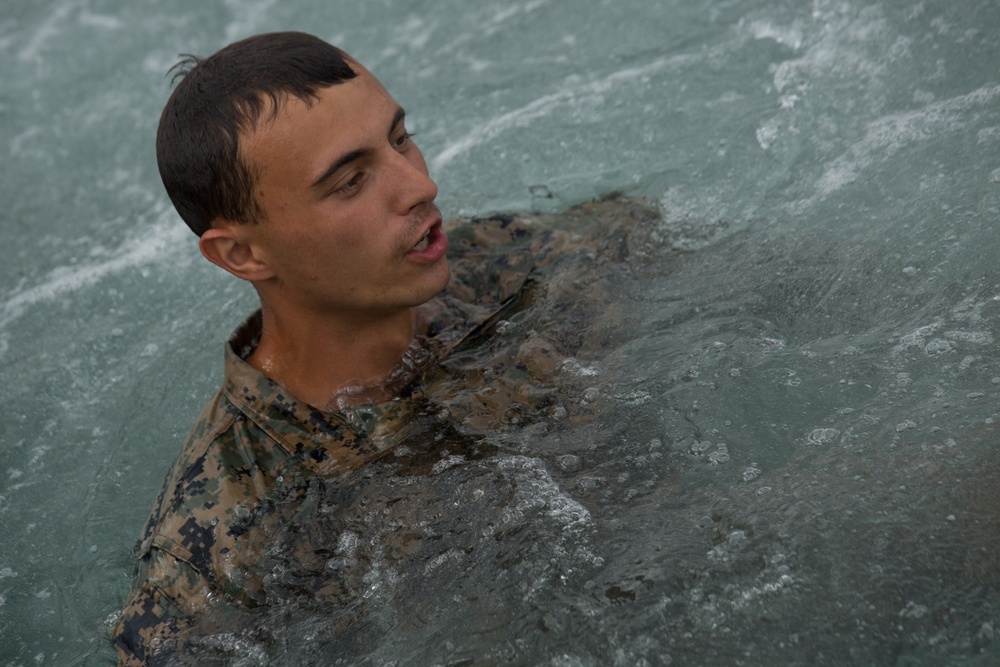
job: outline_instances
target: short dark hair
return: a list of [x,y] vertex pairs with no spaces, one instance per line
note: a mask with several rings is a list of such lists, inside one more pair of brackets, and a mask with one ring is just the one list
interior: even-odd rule
[[170,199],[183,220],[199,236],[209,229],[213,220],[220,217],[236,222],[255,223],[264,219],[264,212],[253,193],[260,168],[249,163],[239,150],[239,134],[255,127],[270,102],[271,115],[276,115],[282,103],[291,95],[309,103],[316,99],[318,90],[355,78],[358,74],[350,67],[348,54],[316,37],[300,32],[276,32],[258,35],[230,44],[205,60],[189,54],[170,71],[181,80],[166,104],[161,116],[156,138],[156,152],[160,175]]

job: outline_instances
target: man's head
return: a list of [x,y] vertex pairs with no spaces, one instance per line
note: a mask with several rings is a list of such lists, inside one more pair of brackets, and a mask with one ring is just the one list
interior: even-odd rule
[[349,81],[357,76],[346,54],[337,48],[313,36],[296,31],[257,35],[229,45],[207,59],[189,56],[175,67],[178,76],[183,77],[164,108],[157,133],[156,147],[159,170],[168,194],[185,223],[200,237],[216,218],[238,223],[259,223],[266,214],[253,193],[261,166],[250,163],[240,151],[240,137],[255,128],[267,113],[276,114],[284,101],[290,97],[308,101],[314,99],[319,89]]
[[449,276],[440,214],[434,203],[437,191],[423,157],[407,132],[404,111],[370,72],[336,48],[300,32],[259,35],[232,45],[191,69],[169,101],[162,118],[157,143],[161,172],[169,193],[183,218],[200,235],[199,249],[212,262],[255,285],[264,305],[274,311],[281,309],[290,320],[325,313],[358,321],[386,316],[423,303],[444,288]]

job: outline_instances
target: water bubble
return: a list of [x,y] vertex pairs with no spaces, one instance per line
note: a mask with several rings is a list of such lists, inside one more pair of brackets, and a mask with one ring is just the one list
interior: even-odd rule
[[580,469],[581,465],[580,457],[570,454],[559,457],[558,462],[559,467],[564,471],[569,472],[573,472]]
[[712,448],[712,443],[708,441],[704,441],[700,442],[696,441],[691,444],[689,451],[695,455],[699,455],[703,454]]
[[931,355],[948,353],[954,350],[949,341],[941,339],[934,339],[926,345],[924,349],[927,354]]
[[807,437],[808,443],[812,445],[821,445],[828,444],[836,440],[840,433],[839,430],[832,428],[819,428],[812,431]]
[[735,530],[727,535],[726,541],[731,545],[736,545],[741,544],[747,541],[747,535],[745,531],[741,530]]
[[600,397],[600,390],[594,387],[590,387],[585,390],[582,399],[584,403],[591,403],[595,401]]
[[742,473],[742,478],[744,482],[749,482],[759,477],[762,472],[759,468],[752,466],[748,466]]
[[730,458],[729,454],[725,451],[720,451],[718,450],[708,455],[708,461],[713,465],[717,465],[722,464],[728,462]]
[[896,433],[911,429],[916,428],[916,423],[911,420],[907,420],[903,422],[896,425]]
[[908,618],[919,619],[925,616],[929,611],[927,606],[916,603],[910,600],[903,609],[897,614],[902,618]]
[[977,345],[988,345],[993,343],[994,339],[992,333],[985,331],[947,331],[944,335],[950,339]]
[[431,469],[431,474],[438,474],[450,468],[465,462],[465,457],[461,455],[450,455],[440,460],[433,465]]
[[496,324],[495,331],[500,335],[506,335],[514,330],[516,326],[515,323],[508,320],[501,320]]
[[586,367],[581,365],[577,359],[571,357],[563,360],[560,365],[560,370],[579,376],[596,376],[600,374],[600,369],[595,366]]

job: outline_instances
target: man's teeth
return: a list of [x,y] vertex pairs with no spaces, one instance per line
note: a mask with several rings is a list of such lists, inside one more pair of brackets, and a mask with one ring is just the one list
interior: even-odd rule
[[430,231],[422,237],[422,238],[412,249],[418,252],[422,252],[426,250],[429,244],[429,239]]

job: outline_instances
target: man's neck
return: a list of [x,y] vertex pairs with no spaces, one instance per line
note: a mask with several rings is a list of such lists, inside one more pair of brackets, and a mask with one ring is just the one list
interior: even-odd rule
[[415,334],[415,308],[405,309],[379,317],[359,318],[335,318],[317,315],[286,317],[262,304],[262,327],[259,344],[247,359],[248,363],[287,389],[298,399],[321,409],[341,408],[344,403],[371,403],[391,399],[395,390],[386,383],[393,370],[398,366]]

